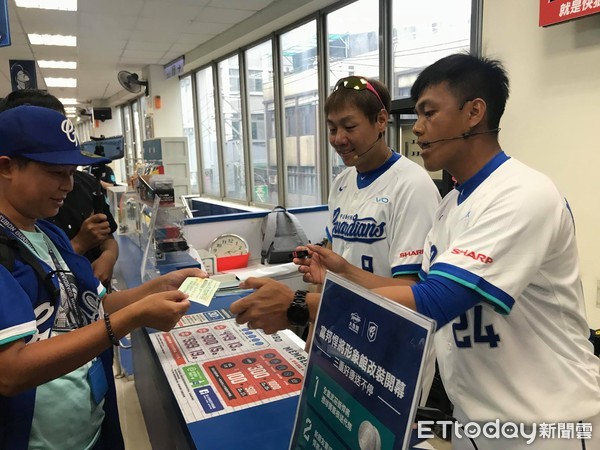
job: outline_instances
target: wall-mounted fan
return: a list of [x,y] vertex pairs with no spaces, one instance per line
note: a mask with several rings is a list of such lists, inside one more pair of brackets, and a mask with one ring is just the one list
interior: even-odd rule
[[132,73],[127,71],[120,71],[118,74],[118,80],[122,87],[128,91],[132,93],[140,93],[143,85],[145,88],[145,95],[149,95],[148,88],[148,81],[139,79],[139,77],[136,73]]
[[77,108],[76,112],[79,117],[89,117],[91,118],[93,116],[92,107],[80,107],[82,108]]

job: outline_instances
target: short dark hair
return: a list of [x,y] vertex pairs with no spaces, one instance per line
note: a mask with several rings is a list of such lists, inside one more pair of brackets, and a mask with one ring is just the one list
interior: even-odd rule
[[509,82],[507,74],[501,62],[497,60],[465,54],[454,54],[441,59],[424,69],[420,74],[411,89],[411,98],[416,102],[427,88],[443,83],[447,83],[448,88],[461,103],[476,98],[481,98],[487,103],[487,127],[492,128],[498,128],[500,120],[504,112],[506,103],[509,96]]
[[19,106],[27,104],[52,109],[66,116],[63,104],[53,95],[44,90],[34,89],[25,89],[23,90],[16,90],[7,95],[0,103],[0,112]]
[[340,88],[331,93],[325,102],[324,109],[326,115],[333,111],[338,111],[348,106],[353,106],[360,110],[373,124],[377,121],[377,117],[382,108],[382,103],[389,114],[391,107],[391,96],[386,86],[377,80],[371,79],[364,77],[370,83],[380,96],[381,102],[373,93],[366,89],[358,91],[357,90]]

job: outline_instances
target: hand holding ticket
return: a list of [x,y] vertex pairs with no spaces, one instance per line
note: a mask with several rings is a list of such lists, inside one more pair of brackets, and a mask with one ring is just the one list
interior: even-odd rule
[[180,291],[188,295],[190,301],[199,303],[205,306],[209,306],[216,291],[221,283],[209,278],[187,277],[178,289]]

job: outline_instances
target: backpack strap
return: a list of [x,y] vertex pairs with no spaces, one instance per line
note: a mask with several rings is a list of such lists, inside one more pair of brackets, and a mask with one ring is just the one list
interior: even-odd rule
[[278,212],[287,212],[285,208],[281,206],[276,206],[272,211],[267,214],[266,219],[267,221],[264,233],[262,246],[261,253],[261,264],[265,263],[268,253],[269,248],[270,248],[276,233],[277,223],[277,218]]
[[292,223],[300,241],[305,244],[309,242],[306,235],[302,227],[302,226],[296,216],[292,214],[287,211],[285,211],[285,215]]
[[32,268],[40,281],[46,288],[51,295],[53,300],[56,301],[60,298],[60,288],[55,285],[52,280],[52,272],[47,272],[42,265],[39,259],[26,247],[24,243],[14,237],[8,236],[2,227],[0,227],[0,262],[11,274],[14,269],[16,255],[19,255],[20,259]]
[[15,257],[15,249],[12,243],[10,238],[4,233],[2,228],[0,226],[0,264],[3,265],[11,273],[14,269]]

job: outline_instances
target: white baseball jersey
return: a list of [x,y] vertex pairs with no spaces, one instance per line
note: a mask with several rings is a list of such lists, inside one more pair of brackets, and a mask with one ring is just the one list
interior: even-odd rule
[[394,153],[390,159],[378,169],[367,173],[357,173],[356,168],[347,168],[335,180],[331,189],[328,202],[330,214],[330,220],[326,231],[334,251],[356,266],[381,276],[392,276],[418,273],[421,265],[425,238],[432,224],[433,214],[440,201],[440,196],[431,178],[423,168],[406,158]]
[[486,299],[440,329],[435,335],[435,348],[444,384],[450,398],[470,420],[483,421],[495,419],[528,422],[580,420],[594,416],[600,411],[600,365],[589,341],[572,216],[567,204],[548,177],[501,153],[476,175],[444,198],[434,218],[434,225],[426,240],[422,278],[428,273],[443,276],[476,290]]

